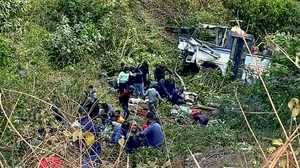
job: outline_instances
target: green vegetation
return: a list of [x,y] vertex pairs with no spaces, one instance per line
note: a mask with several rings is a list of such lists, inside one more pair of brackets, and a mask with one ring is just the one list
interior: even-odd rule
[[[63,129],[54,119],[50,111],[51,103],[64,111],[71,123],[76,116],[77,102],[84,88],[92,83],[97,89],[100,99],[119,108],[116,99],[116,92],[108,86],[108,81],[115,78],[120,62],[124,61],[130,66],[146,61],[150,62],[151,78],[156,65],[164,60],[171,69],[180,69],[177,46],[178,38],[164,32],[164,26],[192,26],[199,22],[231,26],[236,25],[235,18],[242,20],[241,27],[256,35],[258,42],[270,43],[271,40],[282,47],[297,65],[300,53],[299,19],[300,3],[294,0],[192,0],[155,0],[144,4],[137,0],[124,0],[120,2],[105,0],[0,0],[0,93],[1,97],[0,124],[0,163],[6,167],[34,167],[36,163],[33,151],[44,156],[59,154],[64,157],[68,167],[79,167],[79,162],[74,154],[77,149],[70,144],[62,134]],[[185,158],[190,157],[189,149],[194,153],[206,153],[221,148],[234,150],[242,156],[240,148],[241,143],[248,147],[253,147],[246,155],[247,164],[255,166],[261,165],[265,162],[245,122],[233,91],[236,89],[244,111],[249,112],[273,112],[272,106],[262,84],[259,80],[250,85],[245,84],[241,81],[230,82],[230,73],[223,77],[213,70],[203,70],[192,79],[190,75],[182,77],[190,90],[198,93],[200,103],[206,105],[211,102],[220,103],[220,110],[216,113],[210,114],[212,119],[220,119],[226,123],[210,127],[203,127],[199,125],[179,125],[169,118],[170,104],[163,104],[159,110],[162,115],[162,121],[167,144],[162,150],[142,149],[130,156],[130,161],[134,161],[142,167],[146,165],[163,166],[169,161],[179,167]],[[274,55],[272,67],[262,76],[285,128],[289,131],[291,120],[291,112],[287,105],[292,97],[300,98],[300,69],[278,50]],[[277,138],[286,139],[274,114],[247,114],[248,119],[265,151],[272,145],[271,140]],[[118,150],[103,142],[104,153],[102,159],[113,164],[118,156]],[[48,134],[52,138],[39,136],[36,130],[47,125],[56,128],[60,131]],[[126,165],[126,154],[122,155],[122,165]],[[68,149],[69,153],[62,153],[61,148]],[[300,149],[296,144],[293,149]]]

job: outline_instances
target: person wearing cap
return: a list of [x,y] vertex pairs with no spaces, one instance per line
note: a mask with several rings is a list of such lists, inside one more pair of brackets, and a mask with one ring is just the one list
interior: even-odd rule
[[161,147],[164,141],[164,134],[163,134],[161,125],[154,121],[154,113],[150,112],[148,112],[146,116],[147,121],[147,125],[148,125],[146,129],[138,134],[140,136],[146,136],[148,143],[149,146],[156,147]]
[[161,80],[160,79],[166,78],[165,77],[165,71],[167,71],[172,74],[171,70],[169,70],[166,66],[164,61],[162,61],[160,65],[155,69],[155,74],[154,72],[155,78],[157,82]]
[[157,101],[159,100],[164,102],[164,101],[161,97],[160,95],[154,87],[152,87],[146,91],[145,95],[144,100],[146,96],[147,98],[148,96],[148,107],[150,111],[150,112],[154,112],[154,108],[158,107],[157,106]]
[[129,80],[129,76],[135,76],[135,74],[133,74],[130,72],[128,67],[125,67],[123,71],[119,73],[117,80],[117,84],[119,88],[118,92],[121,94],[123,93],[126,88],[127,90]]
[[119,102],[124,111],[124,117],[126,121],[129,116],[130,114],[129,108],[128,110],[129,103],[129,99],[132,94],[133,93],[135,89],[134,86],[129,86],[128,89],[123,92],[119,97]]
[[176,89],[172,96],[170,100],[172,104],[173,105],[177,105],[186,104],[184,101],[180,100],[180,98],[183,94],[184,90],[185,89],[181,88],[177,90]]
[[126,121],[122,124],[122,125],[118,123],[114,122],[112,122],[113,126],[114,126],[114,130],[111,137],[110,142],[110,143],[114,144],[118,144],[119,139],[121,139],[121,138],[126,136],[127,133],[130,128],[130,123]]

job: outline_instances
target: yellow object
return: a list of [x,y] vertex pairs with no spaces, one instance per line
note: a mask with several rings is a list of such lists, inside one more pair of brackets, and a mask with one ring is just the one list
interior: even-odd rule
[[117,120],[118,123],[122,124],[125,120],[124,121],[123,117],[120,116]]
[[300,106],[298,106],[292,110],[292,116],[293,118],[297,116],[298,116],[298,115],[300,111]]
[[95,137],[94,134],[93,134],[89,132],[85,132],[84,135],[85,141],[88,146],[92,146],[93,145],[95,141]]
[[297,106],[299,106],[299,99],[295,98],[293,98],[288,102],[288,106],[290,110],[292,110]]
[[267,149],[268,153],[272,154],[273,153],[276,151],[276,147],[270,147],[268,148]]
[[64,136],[69,137],[73,136],[71,135],[73,134],[68,131],[63,131]]
[[82,130],[78,128],[79,129],[76,129],[73,133],[73,141],[76,141],[78,139],[76,138],[82,139]]
[[279,160],[279,167],[284,168],[286,168],[287,164],[287,159],[285,158],[283,158]]
[[122,148],[124,145],[125,141],[122,137],[121,139],[119,139],[118,143]]
[[273,139],[272,142],[273,145],[278,145],[279,146],[283,145],[283,141],[280,139]]
[[292,119],[293,117],[295,121],[296,119],[296,118],[298,115],[300,111],[299,99],[295,98],[293,98],[288,102],[288,106],[291,111],[292,115],[291,113]]

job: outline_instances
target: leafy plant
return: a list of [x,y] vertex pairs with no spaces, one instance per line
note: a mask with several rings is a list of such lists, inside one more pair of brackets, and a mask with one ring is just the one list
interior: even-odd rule
[[22,15],[26,10],[28,6],[28,1],[26,0],[0,0],[0,10],[1,8],[0,17],[0,32],[5,32],[13,30],[16,30],[17,27],[20,26],[21,22],[21,17]]
[[50,35],[49,45],[48,47],[50,59],[54,64],[61,68],[70,65],[74,64],[81,61],[85,55],[92,54],[96,54],[98,48],[97,47],[102,37],[99,32],[97,28],[92,24],[80,23],[74,25],[72,28],[68,23],[69,22],[67,18],[64,18],[63,22],[59,25],[54,33]]
[[88,0],[59,0],[58,8],[58,12],[62,13],[64,15],[71,20],[70,21],[71,26],[72,26],[77,23],[83,22],[85,23],[89,22],[92,23],[96,23],[98,22],[108,13],[116,6],[118,5],[118,3],[112,2],[107,2]]
[[3,67],[7,66],[8,62],[8,54],[9,54],[7,45],[4,38],[2,37],[0,37],[0,66]]
[[300,6],[299,2],[292,0],[233,0],[224,1],[224,5],[229,9],[233,9],[233,17],[245,21],[242,25],[244,29],[251,33],[256,35],[256,38],[262,39],[265,35],[265,31],[268,33],[275,33],[277,30],[282,31],[288,31],[292,33],[299,33],[298,29],[294,29],[293,27],[299,25],[299,19],[294,17],[296,13],[299,13]]

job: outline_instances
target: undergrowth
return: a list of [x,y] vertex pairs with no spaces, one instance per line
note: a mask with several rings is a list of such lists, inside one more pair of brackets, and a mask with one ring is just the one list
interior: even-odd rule
[[[255,21],[249,30],[254,31],[261,28],[264,18],[254,17],[251,11],[256,10],[257,6],[247,13],[247,5],[240,5],[237,0],[229,1],[216,0],[210,1],[181,1],[177,0],[155,1],[144,4],[139,1],[125,0],[121,2],[110,1],[72,0],[32,0],[24,1],[10,0],[6,1],[0,0],[1,7],[7,15],[1,15],[0,32],[0,92],[3,109],[0,114],[0,163],[6,167],[34,167],[36,163],[35,156],[32,151],[44,156],[57,155],[63,158],[67,167],[78,167],[79,163],[78,155],[79,151],[73,146],[72,141],[63,134],[64,128],[55,120],[53,115],[50,111],[50,106],[56,106],[62,110],[70,122],[73,122],[77,114],[77,102],[81,96],[84,88],[91,84],[96,88],[100,100],[111,104],[118,109],[117,94],[108,84],[109,80],[115,80],[121,61],[130,66],[134,66],[144,61],[148,61],[151,69],[150,78],[153,79],[153,73],[155,66],[164,60],[172,70],[180,70],[181,61],[176,58],[179,54],[177,48],[178,40],[176,36],[164,33],[164,26],[192,26],[199,22],[228,25],[233,24],[230,20],[235,18],[236,9],[240,9],[240,17],[248,22]],[[207,105],[212,102],[220,105],[219,110],[212,113],[206,111],[212,120],[219,119],[224,123],[209,127],[197,125],[181,125],[172,120],[169,115],[171,105],[167,103],[161,105],[159,109],[166,139],[166,144],[161,150],[155,149],[142,148],[130,155],[130,162],[135,163],[141,167],[167,166],[181,167],[185,159],[190,157],[190,153],[209,153],[217,149],[222,148],[235,151],[241,158],[245,153],[240,148],[246,146],[250,151],[246,152],[246,161],[250,162],[257,166],[263,160],[252,136],[247,127],[235,97],[234,90],[237,89],[240,102],[245,112],[271,112],[272,108],[262,85],[258,80],[249,85],[242,81],[230,82],[230,72],[225,76],[220,76],[218,70],[202,70],[192,78],[190,74],[182,77],[189,90],[198,94],[200,104]],[[281,54],[275,54],[274,62],[268,73],[263,75],[284,126],[288,129],[290,122],[290,111],[287,105],[291,98],[300,96],[299,74],[294,65]],[[271,146],[271,140],[275,138],[284,138],[279,122],[273,115],[263,114],[256,115],[246,114],[249,120],[265,150]],[[299,37],[283,33],[277,33],[274,37],[275,41],[281,45],[296,59],[299,49]],[[102,159],[112,165],[118,157],[118,148],[101,141],[104,150]],[[42,127],[49,127],[55,130],[45,135],[38,135],[38,129]],[[293,29],[293,19],[286,21],[287,25],[281,31]],[[289,16],[292,14],[281,6],[278,15]],[[122,166],[127,165],[127,154],[121,156]],[[271,31],[279,29],[280,24],[266,29]],[[292,11],[299,11],[299,6],[295,5]],[[177,78],[175,84],[180,85]],[[295,25],[299,24],[296,18]],[[270,22],[276,21],[275,17]]]

